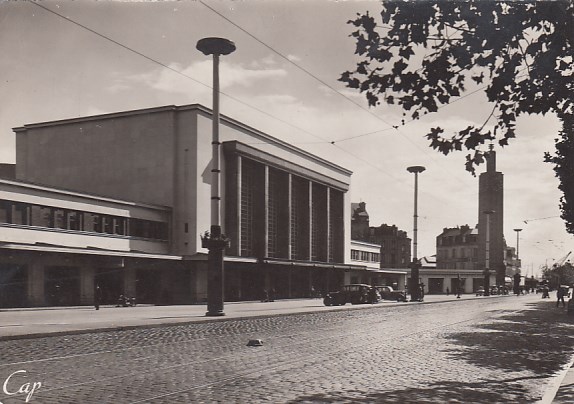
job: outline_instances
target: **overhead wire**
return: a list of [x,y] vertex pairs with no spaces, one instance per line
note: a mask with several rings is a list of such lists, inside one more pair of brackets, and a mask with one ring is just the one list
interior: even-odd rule
[[[144,58],[151,62],[159,65],[175,73],[191,80],[207,88],[212,89],[212,87],[170,66],[163,63],[113,39],[90,28],[74,20],[44,6],[36,2],[28,0],[28,2],[45,10],[63,19],[104,39],[126,50]],[[319,139],[324,143],[333,144],[332,142],[282,119],[277,117],[227,93],[220,91],[221,94],[237,102],[293,128]],[[396,179],[389,173],[377,166],[364,160],[360,160],[362,161],[392,178]],[[347,153],[349,152],[346,149],[338,148]]]
[[[128,46],[112,38],[86,26],[47,7],[39,3],[28,0],[28,2],[71,23],[96,35],[122,48],[166,69],[193,81],[207,88],[212,89],[210,85],[204,83],[185,73]],[[248,32],[223,15],[201,1],[199,2],[203,5],[232,24],[255,40],[281,57],[330,89],[359,107],[383,122],[391,126],[385,130],[397,129],[379,116],[366,109],[358,103],[341,93],[307,70],[297,64]],[[260,113],[287,125],[302,132],[317,138],[323,142],[336,146],[336,141],[329,141],[317,135],[290,123],[227,93],[220,91],[221,94]],[[381,172],[398,182],[404,183],[392,175],[388,172],[368,161],[351,153],[346,148],[336,147],[340,150],[346,153]],[[407,140],[413,143],[411,139],[403,133]],[[425,148],[423,152],[430,156]],[[420,147],[414,143],[419,149]],[[435,160],[432,156],[431,159]]]
[[[201,0],[199,2],[207,8],[225,20],[256,41],[286,61],[311,77],[337,94],[369,114],[388,125],[390,127],[383,130],[386,130],[396,129],[403,137],[418,149],[428,156],[432,160],[436,162],[438,161],[433,155],[429,153],[427,149],[420,146],[407,135],[401,131],[399,125],[394,125],[388,122],[383,118],[363,106],[339,91],[332,86],[292,60],[245,29],[218,11]],[[333,145],[341,140],[333,140],[329,143],[333,144]],[[442,162],[438,164],[442,167]],[[459,181],[463,182],[463,181],[456,177]]]
[[[212,86],[206,84],[183,72],[144,54],[107,36],[96,31],[74,20],[44,6],[32,0],[28,0],[28,2],[49,12],[61,18],[106,40],[126,50],[144,58],[151,62],[159,65],[175,73],[193,81],[211,90]],[[292,124],[289,122],[273,115],[244,101],[222,91],[219,92],[221,94],[260,113],[272,118],[293,128],[322,140],[323,142],[327,143],[329,142],[325,139],[304,129]]]
[[[207,8],[265,47],[289,63],[305,73],[343,98],[357,106],[363,110],[389,126],[389,127],[382,130],[385,131],[395,129],[408,141],[434,161],[439,162],[434,156],[430,154],[426,148],[422,148],[407,135],[401,131],[399,125],[393,125],[360,104],[356,102],[327,83],[277,50],[252,34],[247,30],[203,1],[198,1]],[[443,167],[442,162],[438,165],[449,175],[453,176],[452,172],[447,170]],[[464,184],[467,183],[457,176],[454,176],[459,182]],[[361,158],[360,160],[378,169],[377,167]],[[334,140],[329,143],[334,145],[341,140]],[[347,149],[339,148],[343,151],[350,154]],[[370,134],[380,132],[378,131],[368,133]],[[451,103],[447,103],[442,106],[443,107]],[[387,174],[392,178],[394,176]]]

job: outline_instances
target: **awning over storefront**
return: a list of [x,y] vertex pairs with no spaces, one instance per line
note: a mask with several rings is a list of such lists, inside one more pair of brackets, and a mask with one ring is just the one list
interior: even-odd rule
[[366,266],[358,265],[347,264],[326,262],[310,261],[289,260],[275,259],[264,259],[260,262],[267,264],[275,265],[298,266],[311,267],[329,269],[335,269],[352,270],[365,271],[367,270]]
[[484,275],[482,271],[478,270],[474,270],[440,269],[423,269],[425,268],[419,270],[419,274],[431,277],[439,277],[441,276],[456,277],[460,274],[460,277],[483,277]]
[[37,244],[4,243],[0,243],[0,249],[4,249],[17,251],[36,252],[43,252],[69,254],[80,254],[91,255],[114,256],[132,258],[163,259],[164,260],[183,260],[182,256],[169,255],[165,254],[153,254],[137,252],[121,251],[100,249],[80,248],[76,248],[60,246]]
[[402,270],[404,271],[399,270],[387,269],[367,269],[368,272],[377,273],[388,274],[405,275],[409,272],[406,270]]

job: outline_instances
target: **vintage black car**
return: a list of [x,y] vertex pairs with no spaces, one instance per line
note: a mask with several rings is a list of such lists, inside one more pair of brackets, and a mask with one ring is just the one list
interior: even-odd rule
[[395,290],[390,286],[376,286],[376,287],[380,294],[382,299],[385,300],[391,300],[399,302],[406,302],[407,300],[406,292],[405,291]]
[[378,303],[380,296],[375,288],[366,284],[351,284],[343,286],[339,291],[330,292],[325,295],[323,301],[326,306],[333,306],[344,305],[348,303],[355,304],[363,304]]

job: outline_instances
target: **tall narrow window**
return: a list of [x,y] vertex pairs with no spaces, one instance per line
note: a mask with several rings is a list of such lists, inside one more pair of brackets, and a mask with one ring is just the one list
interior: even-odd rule
[[301,181],[297,177],[293,176],[292,178],[291,203],[290,226],[291,234],[291,238],[290,242],[291,246],[291,259],[298,259],[300,254],[299,247],[298,249],[301,235],[300,224],[301,216],[300,218],[302,192],[301,191]]
[[54,228],[67,229],[68,224],[67,221],[66,212],[62,209],[54,209],[53,212],[53,226]]
[[344,199],[343,193],[337,190],[331,188],[330,191],[329,202],[330,206],[329,213],[329,247],[328,256],[329,262],[342,262],[344,259],[343,245],[344,229],[343,205],[344,206],[343,197]]
[[337,230],[337,213],[336,215],[337,207],[335,192],[332,191],[334,190],[330,190],[329,207],[329,211],[328,244],[328,262],[335,262],[335,257],[334,253],[336,246],[337,240],[336,236]]
[[311,215],[311,261],[318,261],[319,257],[319,220],[319,215],[321,214],[321,210],[319,208],[317,187],[314,183],[313,185]]
[[0,201],[0,223],[10,223],[11,219],[11,204],[7,201]]
[[31,206],[23,203],[19,203],[15,202],[12,206],[13,210],[12,211],[12,224],[29,225],[30,223],[30,216]]
[[253,256],[253,228],[254,214],[253,210],[254,204],[254,168],[252,163],[246,159],[243,160],[241,175],[241,199],[240,208],[241,224],[240,228],[241,236],[241,245],[240,256]]
[[279,173],[273,169],[269,169],[268,194],[268,215],[267,219],[268,245],[268,257],[276,257],[278,250],[278,225],[279,203],[279,197],[278,193],[279,189]]
[[327,214],[328,213],[327,204],[327,188],[324,186],[313,182],[312,193],[312,223],[311,244],[312,252],[311,256],[313,261],[322,261],[324,262],[328,260],[327,242],[328,234],[328,222],[329,218]]
[[83,229],[82,222],[82,216],[81,212],[75,211],[69,211],[67,217],[67,222],[68,220],[67,228],[70,230],[81,230]]
[[53,220],[52,209],[49,207],[36,205],[32,205],[31,209],[32,213],[31,214],[32,218],[31,223],[33,226],[44,227],[48,228],[53,227]]

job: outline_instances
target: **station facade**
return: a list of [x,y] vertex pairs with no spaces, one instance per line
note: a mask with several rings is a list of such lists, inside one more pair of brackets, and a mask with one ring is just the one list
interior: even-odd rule
[[[113,303],[121,293],[141,302],[159,304],[201,303],[206,300],[207,250],[201,245],[201,235],[210,228],[211,152],[211,111],[200,105],[162,107],[25,125],[16,129],[16,161],[14,178],[0,180],[0,307],[92,304],[95,286],[99,285],[108,303]],[[222,229],[231,242],[225,252],[225,300],[258,300],[264,289],[274,290],[276,298],[307,297],[313,291],[328,291],[367,273],[367,265],[351,258],[349,196],[352,172],[225,116],[220,116]]]

